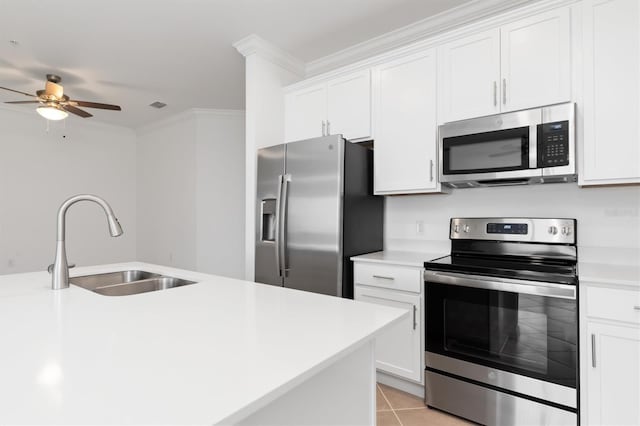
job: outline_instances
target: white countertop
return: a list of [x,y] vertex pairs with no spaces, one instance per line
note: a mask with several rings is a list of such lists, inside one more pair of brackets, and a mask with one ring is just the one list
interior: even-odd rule
[[244,417],[272,401],[369,339],[386,326],[406,315],[403,311],[376,305],[141,263],[124,263],[74,269],[72,276],[131,269],[140,269],[197,281],[194,285],[136,295],[116,297],[103,296],[72,285],[67,290],[50,290],[50,276],[45,272],[0,276],[0,334],[2,338],[2,362],[0,366],[0,424],[116,424],[129,423],[214,424]]
[[578,267],[578,272],[580,283],[590,283],[611,285],[634,286],[640,288],[640,265],[636,264],[627,264],[627,265],[603,263],[587,262],[579,262]]
[[419,252],[397,251],[381,251],[372,253],[351,257],[351,261],[363,262],[384,263],[389,264],[424,268],[424,262],[448,255],[448,253],[427,253]]

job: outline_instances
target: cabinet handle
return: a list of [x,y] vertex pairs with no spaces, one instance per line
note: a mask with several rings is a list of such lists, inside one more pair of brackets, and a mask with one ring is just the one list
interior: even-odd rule
[[592,362],[592,367],[595,368],[596,368],[596,348],[595,350],[596,344],[596,338],[595,334],[591,334],[591,342]]
[[394,277],[385,276],[377,275],[373,275],[374,278],[390,280],[394,280]]
[[507,99],[507,87],[506,89],[507,83],[506,78],[503,78],[502,83],[502,98],[503,104],[506,104]]
[[327,120],[326,130],[326,134],[327,136],[331,135],[330,126],[330,121]]
[[323,119],[322,124],[322,136],[326,136],[326,123]]
[[497,106],[497,82],[495,81],[493,81],[493,105],[496,106]]
[[639,311],[640,311],[640,306],[634,306],[634,310]]
[[416,316],[417,312],[417,308],[416,305],[413,305],[413,330],[416,330],[417,326],[417,320]]
[[434,178],[434,163],[432,159],[430,159],[430,181],[433,182]]

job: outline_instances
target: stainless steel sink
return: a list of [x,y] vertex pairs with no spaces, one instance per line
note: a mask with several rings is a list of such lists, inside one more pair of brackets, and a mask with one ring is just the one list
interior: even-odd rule
[[196,282],[138,270],[129,270],[110,273],[99,274],[70,278],[71,284],[81,287],[99,294],[110,296],[120,296],[136,294],[167,289],[192,284]]
[[129,270],[127,271],[123,271],[91,275],[70,278],[70,283],[89,290],[94,290],[95,288],[118,284],[128,283],[152,278],[161,277],[157,274],[138,270]]

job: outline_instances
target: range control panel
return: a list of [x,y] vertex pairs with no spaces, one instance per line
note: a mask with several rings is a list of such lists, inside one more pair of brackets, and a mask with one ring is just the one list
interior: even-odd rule
[[486,226],[486,230],[487,234],[521,234],[526,235],[528,232],[528,224],[524,223],[488,223]]
[[564,166],[569,164],[569,121],[558,121],[560,122],[546,123],[538,125],[538,146],[537,159],[539,168],[546,167]]
[[577,223],[576,219],[566,218],[517,218],[509,217],[497,218],[452,218],[450,222],[450,240],[481,240],[548,243],[569,244],[575,244]]

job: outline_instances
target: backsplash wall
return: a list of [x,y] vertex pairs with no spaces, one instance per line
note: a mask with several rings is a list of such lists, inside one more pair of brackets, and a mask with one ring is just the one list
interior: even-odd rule
[[385,250],[404,250],[446,254],[450,248],[448,236],[449,218],[454,217],[559,217],[576,218],[578,222],[578,243],[583,261],[587,257],[597,258],[603,250],[617,258],[608,261],[638,261],[637,257],[640,252],[640,186],[581,188],[574,184],[549,184],[541,185],[462,189],[454,190],[449,194],[444,194],[386,197],[385,210]]

